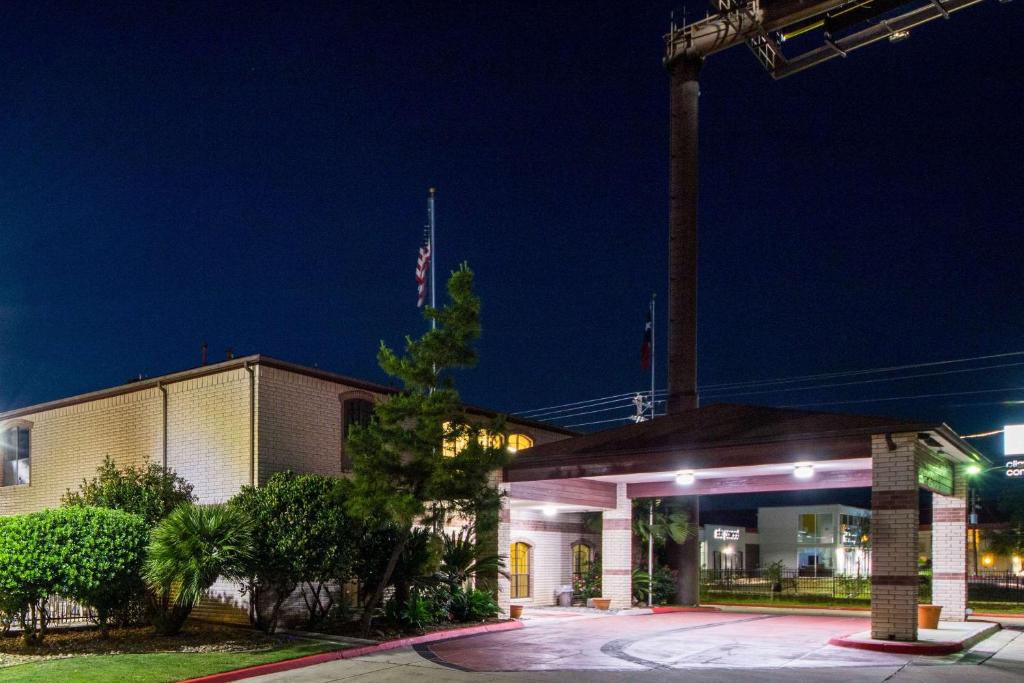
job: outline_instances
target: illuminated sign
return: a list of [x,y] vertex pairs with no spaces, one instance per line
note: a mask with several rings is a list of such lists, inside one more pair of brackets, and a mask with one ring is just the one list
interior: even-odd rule
[[740,539],[740,529],[730,529],[716,528],[713,532],[713,538],[717,540],[735,541]]
[[1024,460],[1011,460],[1006,462],[1006,476],[1012,478],[1020,478],[1024,479]]
[[1004,456],[1024,455],[1024,425],[1008,425],[1004,427]]

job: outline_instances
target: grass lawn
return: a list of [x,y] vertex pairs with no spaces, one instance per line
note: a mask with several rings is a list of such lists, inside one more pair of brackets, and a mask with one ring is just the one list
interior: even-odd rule
[[[162,640],[144,637],[136,633],[127,633],[121,638],[112,638],[105,646],[79,633],[68,633],[62,643],[60,636],[50,639],[47,645],[31,650],[18,647],[19,639],[5,638],[0,646],[28,661],[0,667],[0,682],[37,683],[47,682],[78,683],[146,683],[169,682],[255,665],[279,661],[342,648],[344,645],[279,637],[273,639],[250,632],[226,629],[193,627],[179,638]],[[207,645],[195,644],[204,641],[211,643]]]

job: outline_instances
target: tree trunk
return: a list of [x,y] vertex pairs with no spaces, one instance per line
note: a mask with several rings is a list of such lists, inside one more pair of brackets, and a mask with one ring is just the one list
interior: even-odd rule
[[376,589],[370,599],[364,606],[364,610],[361,621],[361,629],[362,637],[367,638],[370,630],[374,611],[382,600],[385,591],[400,557],[405,548],[410,535],[410,531],[407,527],[402,533],[398,541],[393,549],[384,573]]

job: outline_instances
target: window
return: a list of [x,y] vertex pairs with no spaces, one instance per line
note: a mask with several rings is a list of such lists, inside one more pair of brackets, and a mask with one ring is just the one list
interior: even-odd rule
[[371,420],[373,412],[373,402],[369,400],[360,398],[347,399],[343,403],[343,437],[348,437],[350,429],[353,425],[367,426]]
[[11,486],[29,484],[30,480],[30,429],[23,426],[4,429],[0,436],[0,452],[2,452],[2,473],[0,473],[0,486]]
[[366,398],[342,398],[342,438],[341,467],[342,471],[352,470],[352,459],[346,454],[346,440],[353,425],[367,426],[372,419],[374,403]]
[[509,434],[508,441],[508,448],[509,452],[514,453],[533,446],[534,442],[532,438],[524,434],[517,433]]
[[530,597],[529,565],[530,561],[529,552],[530,548],[526,543],[518,542],[512,544],[510,555],[510,567],[511,599]]
[[571,545],[572,559],[572,572],[574,584],[578,580],[583,578],[590,570],[592,561],[592,556],[591,549],[586,543],[578,542]]
[[857,515],[839,514],[840,543],[844,546],[849,547],[859,547],[867,545],[870,539],[870,525],[869,518]]
[[[446,421],[442,426],[446,436],[443,443],[442,452],[445,457],[454,457],[466,449],[470,442],[470,436],[475,428],[465,426],[453,427],[452,423]],[[500,448],[504,440],[501,434],[492,434],[485,428],[476,429],[477,437],[477,443],[484,448]]]
[[822,514],[800,514],[798,518],[798,528],[797,539],[798,543],[834,543],[834,516],[831,512]]

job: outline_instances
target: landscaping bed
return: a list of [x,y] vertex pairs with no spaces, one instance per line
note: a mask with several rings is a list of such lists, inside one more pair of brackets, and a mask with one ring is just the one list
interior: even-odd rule
[[98,628],[73,628],[50,631],[42,645],[26,646],[17,632],[0,638],[0,681],[46,681],[63,680],[76,682],[109,681],[148,683],[171,681],[348,647],[344,644],[318,642],[282,635],[269,636],[256,630],[209,624],[189,624],[176,636],[154,637],[150,627],[111,629],[109,638],[101,639]]

